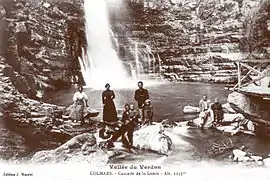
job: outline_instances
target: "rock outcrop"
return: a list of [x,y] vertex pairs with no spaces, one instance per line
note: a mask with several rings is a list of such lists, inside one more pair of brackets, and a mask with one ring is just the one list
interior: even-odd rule
[[53,150],[43,151],[38,152],[34,155],[30,161],[30,162],[35,163],[70,163],[74,162],[85,163],[92,163],[96,165],[106,165],[110,159],[114,154],[112,153],[107,153],[97,147],[96,139],[94,135],[92,134],[86,133],[77,136],[71,139],[67,142],[59,147]]
[[45,1],[39,2],[35,1],[21,0],[7,1],[3,0],[0,7],[1,11],[1,43],[1,55],[5,57],[6,68],[5,72],[6,76],[10,77],[13,84],[20,93],[26,94],[30,97],[34,98],[38,90],[55,89],[70,85],[75,76],[80,75],[77,58],[80,55],[81,47],[85,45],[84,39],[84,28],[82,6],[82,1]]
[[269,119],[270,115],[269,110],[270,107],[268,101],[259,96],[248,96],[240,93],[234,92],[235,93],[231,93],[228,97],[228,101],[233,108],[238,112],[242,113],[246,116],[251,116],[254,118]]
[[239,113],[243,114],[246,118],[252,120],[256,122],[255,131],[258,135],[269,136],[269,127],[267,122],[270,116],[270,114],[269,110],[270,106],[268,100],[264,100],[262,97],[256,96],[248,96],[240,93],[234,92],[234,93],[229,94],[228,101],[233,109]]
[[[107,149],[101,148],[97,145],[103,142],[99,137],[95,137],[95,135],[89,133],[85,133],[76,136],[71,139],[59,147],[53,150],[48,150],[37,152],[32,158],[29,162],[36,163],[70,163],[74,162],[85,163],[92,163],[96,165],[106,165],[111,159],[120,155],[123,155],[133,153],[123,149],[123,147],[116,145],[115,148]],[[142,128],[134,132],[134,145],[141,149],[148,150],[163,154],[167,154],[172,148],[172,141],[169,136],[165,135],[164,130],[161,124],[150,126]]]
[[55,105],[42,102],[37,100],[29,99],[26,94],[21,94],[12,81],[12,78],[6,75],[5,72],[14,73],[14,72],[10,66],[5,64],[4,59],[0,57],[0,110],[1,120],[13,131],[23,136],[27,140],[32,140],[29,143],[35,146],[35,148],[43,148],[56,147],[73,137],[84,132],[91,132],[95,127],[91,124],[87,124],[84,126],[80,126],[77,124],[72,122],[70,118],[65,114],[69,112],[67,108]]
[[[118,38],[124,52],[124,59],[134,59],[136,52],[143,65],[146,72],[159,72],[159,60],[161,59],[162,68],[161,72],[168,78],[175,80],[181,80],[231,83],[236,81],[236,67],[232,61],[246,57],[254,51],[246,47],[251,43],[259,45],[257,49],[263,50],[264,56],[267,57],[267,38],[269,38],[269,32],[266,27],[269,20],[269,2],[265,1],[243,0],[224,0],[220,1],[208,0],[199,0],[173,1],[167,0],[163,1],[149,0],[138,1],[136,0],[125,0],[123,5],[115,8],[112,12],[113,15],[111,19],[113,28]],[[117,8],[122,9],[115,12]]]

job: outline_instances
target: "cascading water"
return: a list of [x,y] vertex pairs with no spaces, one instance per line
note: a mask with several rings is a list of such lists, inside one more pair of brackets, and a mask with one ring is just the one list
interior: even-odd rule
[[119,59],[116,52],[113,48],[111,40],[111,35],[112,33],[109,26],[108,16],[107,12],[107,8],[105,0],[85,0],[84,3],[85,20],[86,32],[87,47],[87,51],[83,54],[81,59],[79,59],[81,67],[82,73],[86,86],[96,88],[103,88],[106,83],[110,83],[114,87],[122,86],[125,82],[129,81],[129,79],[121,61]]
[[[149,60],[148,58],[149,68],[149,73],[155,73],[155,64],[156,60],[154,54],[153,54],[151,49],[149,45],[145,45],[147,49],[148,53],[148,56]],[[152,61],[152,66],[151,64]],[[152,60],[151,58],[152,56]]]
[[109,31],[112,37],[117,50],[119,49],[119,44],[117,39],[113,31],[111,30],[113,29],[109,29]]
[[158,61],[159,69],[159,74],[160,78],[162,78],[161,73],[162,70],[161,59],[158,53],[157,54]]
[[131,65],[133,64],[129,63],[131,71],[131,75],[133,79],[133,80],[137,80],[137,78],[136,69]]
[[[131,74],[129,76],[113,47],[119,50],[119,46],[118,41],[111,28],[109,22],[108,18],[108,14],[107,3],[110,1],[110,3],[115,3],[120,2],[115,0],[86,0],[84,1],[85,23],[85,30],[86,34],[87,46],[86,50],[82,49],[82,56],[78,58],[80,65],[83,77],[87,87],[98,89],[103,89],[106,83],[110,83],[113,88],[133,88],[137,86],[137,82],[136,81],[140,80],[147,81],[148,85],[156,84],[157,82],[144,79],[139,79],[137,78],[144,78],[140,76],[143,71],[143,65],[140,60],[139,55],[138,44],[135,45],[135,65],[131,65],[133,64],[128,62]],[[114,46],[112,43],[113,40]]]
[[135,46],[135,60],[137,72],[137,76],[141,75],[140,74],[140,64],[138,63],[140,63],[139,59],[139,55],[138,52],[139,54],[138,47],[138,43],[136,43]]

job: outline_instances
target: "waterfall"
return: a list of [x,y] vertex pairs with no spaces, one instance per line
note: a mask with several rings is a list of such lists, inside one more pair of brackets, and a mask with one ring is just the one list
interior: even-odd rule
[[133,79],[133,80],[137,80],[136,69],[131,65],[133,64],[129,63],[131,71],[131,75]]
[[107,6],[105,0],[84,0],[85,22],[85,28],[87,44],[87,49],[86,51],[79,60],[83,76],[86,86],[90,87],[99,88],[103,88],[106,83],[110,83],[113,87],[122,86],[128,79],[127,74],[122,63],[119,59],[116,52],[113,48],[111,40],[111,35],[113,34],[110,29],[107,11]]
[[[150,72],[154,73],[154,70],[155,58],[149,45],[146,45],[146,46],[148,53],[148,61],[149,69],[149,73],[152,73]],[[152,61],[153,65],[152,67],[151,63]],[[151,58],[152,55],[152,60]]]
[[161,75],[162,68],[161,63],[161,59],[158,53],[157,54],[158,61],[159,69],[159,75],[161,79],[162,77],[162,73]]
[[[103,89],[106,83],[110,83],[113,88],[136,88],[138,79],[145,81],[149,84],[156,84],[157,82],[153,81],[149,81],[148,77],[143,77],[145,64],[144,64],[144,58],[141,58],[139,43],[131,42],[133,48],[129,48],[134,57],[130,57],[129,61],[125,61],[125,66],[118,56],[114,48],[115,46],[116,50],[120,49],[118,40],[110,26],[108,15],[108,7],[109,3],[117,3],[122,1],[110,0],[85,0],[84,3],[85,25],[85,32],[87,44],[87,48],[82,50],[82,55],[78,59],[81,69],[81,73],[85,82],[87,87],[98,89]],[[156,61],[155,57],[151,51],[150,47],[148,45],[147,50],[149,69],[154,68]],[[131,41],[129,38],[128,41]]]
[[117,50],[119,50],[119,45],[118,40],[115,35],[113,31],[111,30],[113,29],[109,29],[110,33],[112,37]]
[[137,73],[137,77],[139,77],[140,73],[140,66],[139,61],[140,63],[139,59],[139,55],[138,52],[139,54],[138,47],[138,43],[136,43],[135,46],[135,60]]

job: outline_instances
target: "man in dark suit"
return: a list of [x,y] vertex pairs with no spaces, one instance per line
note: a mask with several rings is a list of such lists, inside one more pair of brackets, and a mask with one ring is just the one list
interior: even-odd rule
[[142,111],[144,104],[147,99],[149,99],[149,95],[148,90],[143,88],[143,83],[144,82],[140,81],[138,83],[139,90],[138,88],[135,92],[134,99],[137,101],[139,110],[140,110],[140,114],[142,117]]

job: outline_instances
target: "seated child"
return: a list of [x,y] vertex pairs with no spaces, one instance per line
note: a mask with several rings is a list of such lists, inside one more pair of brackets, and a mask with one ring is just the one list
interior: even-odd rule
[[[116,131],[114,135],[107,141],[108,145],[108,147],[114,147],[114,144],[113,144],[121,135],[122,137],[122,142],[124,147],[131,148],[133,145],[133,135],[134,129],[136,125],[138,119],[138,115],[134,107],[134,105],[130,105],[126,104],[125,107],[125,109],[122,115],[122,125],[118,131]],[[127,133],[127,135],[128,139],[125,138],[125,134]]]

